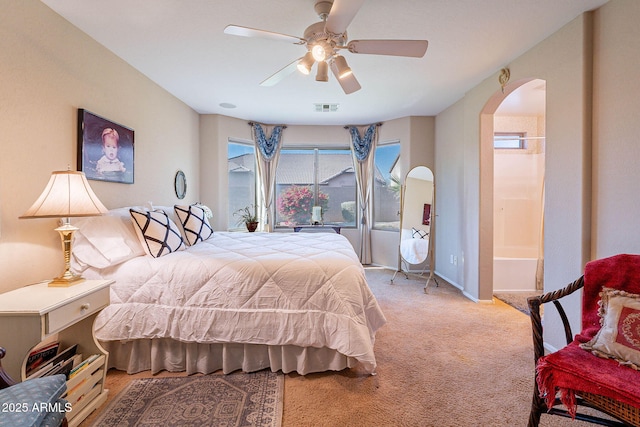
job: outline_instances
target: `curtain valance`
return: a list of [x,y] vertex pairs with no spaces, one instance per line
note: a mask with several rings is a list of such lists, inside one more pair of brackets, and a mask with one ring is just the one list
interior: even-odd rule
[[276,171],[281,145],[282,133],[286,126],[284,125],[267,125],[251,122],[249,124],[252,129],[252,136],[258,152],[257,160],[258,174],[262,199],[260,217],[264,219],[260,225],[261,229],[265,231],[272,231],[273,226],[271,218],[271,207],[273,203],[275,188],[275,181]]

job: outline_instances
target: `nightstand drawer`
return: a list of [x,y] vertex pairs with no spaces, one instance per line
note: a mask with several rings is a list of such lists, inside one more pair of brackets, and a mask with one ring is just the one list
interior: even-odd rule
[[70,325],[75,323],[80,319],[99,311],[108,305],[110,300],[110,291],[108,286],[95,292],[77,299],[46,314],[45,325],[45,334],[52,334]]

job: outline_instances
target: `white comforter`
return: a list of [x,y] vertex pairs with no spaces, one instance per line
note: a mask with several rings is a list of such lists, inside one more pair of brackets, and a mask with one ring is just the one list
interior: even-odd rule
[[373,372],[376,365],[373,348],[375,333],[386,321],[366,281],[364,271],[351,246],[343,235],[323,233],[234,233],[216,232],[212,238],[182,251],[159,258],[140,256],[115,266],[100,270],[90,269],[83,272],[86,278],[108,277],[117,280],[111,289],[111,304],[101,312],[95,323],[95,336],[102,341],[154,338],[171,338],[185,342],[216,343],[241,343],[329,347],[358,360],[368,372]]

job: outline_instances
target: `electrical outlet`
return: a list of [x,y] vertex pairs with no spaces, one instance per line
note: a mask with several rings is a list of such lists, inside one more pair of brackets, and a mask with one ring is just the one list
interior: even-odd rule
[[453,258],[453,264],[457,266],[458,264],[458,258],[459,257],[455,256]]

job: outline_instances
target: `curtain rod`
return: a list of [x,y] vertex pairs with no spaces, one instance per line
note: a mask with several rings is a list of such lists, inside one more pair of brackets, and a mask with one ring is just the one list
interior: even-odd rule
[[[370,126],[371,124],[367,125],[346,125],[345,124],[344,129],[348,129],[353,126],[357,127],[364,126]],[[374,124],[377,126],[381,126],[384,124],[380,122],[379,122]]]
[[248,125],[252,126],[256,124],[258,124],[266,126],[280,126],[286,129],[287,127],[287,125],[281,124],[269,124],[254,122],[250,121],[249,123],[248,121]]

